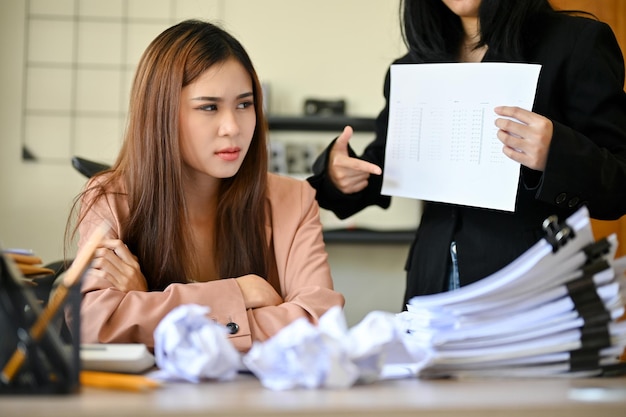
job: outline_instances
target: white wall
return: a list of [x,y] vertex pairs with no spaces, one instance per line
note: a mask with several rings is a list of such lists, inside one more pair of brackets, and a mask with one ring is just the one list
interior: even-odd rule
[[[349,115],[374,117],[383,106],[382,81],[390,61],[404,52],[398,29],[398,0],[107,0],[106,4],[93,0],[30,0],[30,6],[49,9],[74,7],[77,1],[85,8],[125,6],[137,13],[145,12],[147,17],[153,17],[161,11],[168,14],[170,23],[184,18],[193,17],[216,21],[238,38],[250,53],[262,81],[270,86],[270,111],[275,115],[301,115],[304,99],[310,97],[329,99],[345,98]],[[21,157],[21,144],[26,132],[46,132],[33,136],[40,148],[57,153],[55,137],[63,134],[40,126],[29,126],[25,121],[27,41],[25,34],[28,2],[24,0],[0,0],[0,189],[0,246],[30,248],[47,262],[62,258],[64,228],[72,201],[86,180],[70,166],[69,157],[79,149],[86,157],[112,163],[121,135],[121,127],[109,131],[92,128],[93,136],[85,135],[78,138],[81,147],[60,151],[60,157],[40,162],[24,162]],[[337,288],[347,297],[346,311],[350,324],[360,320],[366,312],[375,309],[398,311],[405,282],[403,266],[408,244],[390,245],[349,245],[336,243],[327,245]],[[323,221],[329,225],[412,227],[417,224],[418,207],[416,202],[396,199],[390,212],[372,208],[347,222],[339,222],[328,212],[323,213]],[[312,140],[310,135],[283,132],[270,135],[272,140]],[[363,133],[354,138],[354,146],[359,150],[372,136]],[[39,94],[36,99],[44,103],[54,103],[57,96]],[[336,134],[317,134],[316,140],[327,144]],[[51,31],[49,40],[62,39],[60,33]],[[131,49],[126,58],[132,62],[138,53]],[[96,88],[106,92],[109,86],[103,82]],[[147,45],[132,45],[140,51]]]

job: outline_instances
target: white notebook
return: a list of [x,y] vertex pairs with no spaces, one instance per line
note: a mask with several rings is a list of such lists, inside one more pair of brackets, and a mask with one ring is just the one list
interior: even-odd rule
[[145,344],[81,344],[80,349],[81,368],[84,370],[129,373],[141,373],[149,369],[155,365],[155,360],[154,356],[147,348]]

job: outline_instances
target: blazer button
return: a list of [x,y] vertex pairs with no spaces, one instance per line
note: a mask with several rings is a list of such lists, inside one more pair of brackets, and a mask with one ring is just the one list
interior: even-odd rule
[[556,202],[557,204],[561,204],[564,203],[567,198],[567,194],[565,193],[560,193],[556,198]]
[[578,197],[573,197],[573,198],[569,200],[568,205],[571,208],[573,208],[577,206],[580,200]]
[[226,324],[226,326],[229,330],[230,334],[236,334],[239,330],[239,326],[238,324],[233,322],[230,322]]

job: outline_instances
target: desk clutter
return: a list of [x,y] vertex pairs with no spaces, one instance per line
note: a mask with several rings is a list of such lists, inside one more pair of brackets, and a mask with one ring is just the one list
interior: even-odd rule
[[398,378],[501,377],[511,378],[565,377],[569,378],[626,375],[626,363],[619,360],[626,346],[626,322],[624,312],[626,258],[614,259],[617,242],[615,237],[594,241],[587,211],[583,207],[564,222],[549,218],[544,225],[546,236],[511,264],[490,276],[456,291],[412,298],[404,312],[397,314],[375,311],[368,314],[360,323],[348,329],[341,309],[330,309],[315,327],[303,319],[293,322],[267,341],[254,343],[250,351],[237,362],[235,349],[226,342],[226,330],[205,319],[206,311],[194,305],[182,306],[172,313],[175,317],[165,319],[155,338],[156,366],[168,371],[154,376],[196,382],[205,378],[227,380],[243,369],[256,375],[265,387],[275,390],[302,388],[344,388],[383,379]]
[[[68,347],[62,342],[60,334],[49,325],[55,317],[57,310],[66,299],[60,296],[48,301],[37,297],[34,289],[38,288],[36,279],[24,274],[14,257],[0,251],[0,335],[0,394],[9,393],[31,394],[38,393],[45,394],[74,392],[78,387],[78,358],[77,345]],[[77,292],[72,291],[68,298],[77,313],[79,299]]]
[[[564,221],[552,217],[544,223],[545,237],[505,268],[475,283],[451,292],[415,297],[409,301],[406,311],[398,314],[374,310],[349,329],[342,310],[337,307],[330,310],[314,325],[305,319],[298,319],[264,342],[254,342],[249,352],[240,355],[228,340],[228,328],[208,319],[209,307],[190,304],[181,305],[165,316],[154,332],[154,357],[142,346],[118,346],[118,350],[95,345],[74,349],[71,356],[65,355],[53,333],[34,333],[35,325],[44,314],[30,295],[16,266],[5,256],[1,257],[0,332],[3,336],[0,346],[0,366],[3,370],[0,393],[20,388],[25,392],[70,392],[78,381],[79,359],[83,362],[80,378],[84,385],[120,388],[120,381],[141,389],[157,388],[167,381],[200,382],[204,380],[230,381],[243,372],[255,375],[264,387],[274,390],[305,388],[341,389],[385,379],[412,378],[571,378],[607,377],[626,374],[626,362],[619,360],[626,347],[626,257],[615,259],[617,241],[615,236],[594,241],[587,209],[582,208]],[[10,355],[21,351],[27,360],[15,379],[20,385],[12,385]],[[105,370],[129,373],[148,371],[140,383],[113,374],[103,378],[97,371]],[[75,277],[82,274],[88,262],[86,255],[67,271]]]
[[547,236],[508,266],[476,283],[452,292],[413,298],[400,318],[404,323],[405,338],[419,360],[413,366],[416,374],[422,377],[581,377],[617,375],[626,373],[626,362],[619,362],[626,345],[626,322],[624,312],[626,258],[614,259],[617,242],[614,236],[594,242],[587,211],[583,208],[561,224],[555,219],[549,219],[543,224]]
[[80,280],[89,266],[94,253],[110,226],[103,222],[92,234],[83,248],[76,256],[44,306],[36,298],[32,289],[14,257],[9,257],[4,251],[0,251],[0,334],[4,335],[0,341],[0,393],[20,393],[24,394],[47,393],[67,393],[74,392],[79,388],[80,354],[78,337],[72,339],[70,344],[64,343],[59,332],[52,325],[55,318],[67,311],[72,318],[71,333],[79,334],[80,303],[79,284]]

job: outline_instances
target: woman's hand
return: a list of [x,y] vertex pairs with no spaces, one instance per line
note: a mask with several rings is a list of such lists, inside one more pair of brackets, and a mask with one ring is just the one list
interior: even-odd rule
[[370,174],[379,175],[382,173],[381,168],[374,164],[355,158],[349,156],[348,149],[348,143],[352,135],[353,131],[350,126],[346,126],[341,134],[337,139],[330,152],[329,158],[328,171],[331,180],[338,189],[345,194],[350,194],[358,192],[367,187]]
[[518,107],[500,106],[495,108],[495,113],[504,118],[497,118],[495,123],[498,128],[497,137],[504,144],[503,153],[511,159],[529,168],[544,172],[553,133],[553,124],[551,120],[533,112]]
[[117,289],[124,292],[135,291],[147,291],[147,283],[145,278],[142,273],[138,262],[136,256],[132,254],[126,245],[120,239],[108,239],[103,241],[99,248],[97,249],[91,264],[91,273],[98,277],[106,279]]
[[270,306],[276,306],[284,302],[281,296],[274,289],[269,282],[257,275],[249,274],[235,279],[239,286],[243,295],[245,305],[246,309]]

